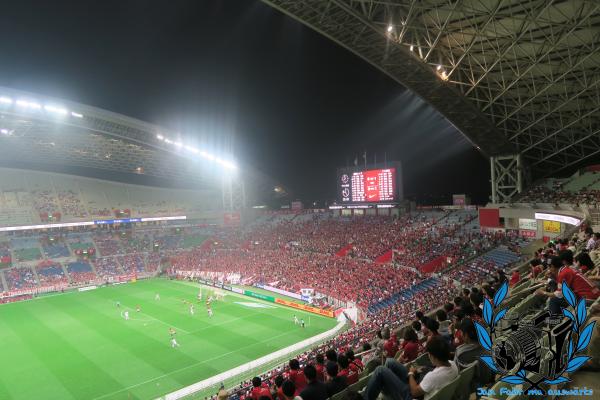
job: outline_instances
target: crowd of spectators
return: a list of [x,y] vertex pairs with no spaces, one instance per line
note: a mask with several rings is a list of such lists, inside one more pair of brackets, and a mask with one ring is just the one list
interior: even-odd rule
[[36,267],[36,269],[40,285],[40,286],[44,287],[45,286],[64,285],[68,284],[68,277],[64,273],[62,266],[58,263],[48,260],[46,260],[39,263]]
[[58,192],[58,199],[60,203],[63,214],[70,217],[77,218],[83,218],[87,216],[87,213],[84,206],[79,197],[74,191],[70,190],[62,190]]
[[101,278],[112,277],[116,276],[123,275],[123,271],[118,262],[117,257],[106,257],[96,258],[93,262],[97,275]]
[[117,258],[119,262],[122,266],[124,271],[128,274],[139,274],[145,272],[143,255],[137,254],[128,254],[130,255],[120,256]]
[[39,189],[37,190],[33,190],[32,193],[33,205],[37,212],[41,214],[46,213],[49,215],[60,211],[57,200],[53,192],[49,190],[43,190]]
[[574,192],[557,190],[551,189],[544,186],[537,186],[530,189],[518,199],[518,202],[523,203],[541,203],[564,204],[572,204],[577,205],[584,204],[596,206],[600,203],[600,190],[593,189],[585,190],[585,189]]
[[24,266],[20,266],[5,270],[4,271],[4,275],[8,286],[8,290],[17,290],[30,289],[34,288],[38,286],[34,273],[31,267]]
[[78,261],[67,264],[67,270],[72,282],[76,284],[81,284],[94,282],[97,278],[97,275],[93,271],[91,265],[87,262],[82,261]]
[[101,256],[112,256],[123,253],[123,250],[121,249],[120,242],[112,233],[103,233],[95,235],[94,242]]

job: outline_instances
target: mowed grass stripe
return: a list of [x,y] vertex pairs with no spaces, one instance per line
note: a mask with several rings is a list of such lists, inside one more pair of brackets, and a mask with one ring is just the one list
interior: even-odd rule
[[[337,321],[313,315],[312,325],[303,330],[293,324],[292,317],[295,313],[300,317],[303,313],[279,307],[262,309],[246,307],[235,302],[262,303],[256,299],[231,295],[213,305],[215,316],[208,319],[204,303],[208,289],[203,290],[203,300],[200,305],[196,301],[198,286],[159,279],[109,287],[87,292],[45,297],[34,301],[0,306],[0,316],[7,315],[3,322],[14,331],[9,342],[14,348],[9,350],[4,341],[0,341],[0,356],[11,352],[16,363],[27,363],[26,370],[30,376],[40,376],[46,385],[32,386],[33,379],[14,381],[3,376],[0,380],[14,399],[42,398],[46,399],[99,398],[103,400],[155,398],[315,335],[334,326]],[[179,349],[170,349],[168,327],[172,324],[181,327],[190,333],[178,333]],[[21,338],[26,330],[37,329],[41,332],[34,338],[43,345],[37,346]],[[132,320],[126,322],[120,315],[123,308],[135,308],[136,303],[142,307],[142,313],[130,312]],[[197,315],[189,315],[189,306],[183,304],[183,299],[194,302]],[[55,344],[48,346],[51,352],[38,359],[46,340]],[[73,380],[57,376],[62,374],[78,377]],[[160,294],[161,301],[154,300],[156,292]],[[123,307],[117,309],[115,301],[120,301]],[[55,340],[57,335],[61,336],[64,343]],[[79,389],[71,387],[78,384],[85,387]],[[23,325],[23,317],[31,321]]]
[[[11,325],[11,329],[24,340],[23,341],[70,394],[76,399],[87,399],[93,397],[98,387],[123,387],[120,383],[107,374],[104,369],[98,366],[64,339],[62,332],[57,332],[26,309],[20,309],[22,319],[20,324]],[[35,385],[35,376],[31,376],[31,384]],[[42,392],[38,398],[45,398]]]
[[[3,366],[0,375],[0,381],[9,394],[0,397],[2,399],[17,399],[21,398],[30,399],[39,398],[39,387],[45,387],[48,398],[72,399],[71,394],[65,390],[60,382],[46,367],[39,358],[23,341],[22,337],[13,331],[5,321],[22,317],[19,309],[0,308],[0,348],[1,346],[0,356]],[[31,383],[35,378],[35,384]],[[19,316],[14,315],[15,311]]]
[[[78,302],[69,305],[68,309],[78,317],[70,321],[78,335],[89,334],[92,338],[90,346],[79,349],[92,359],[98,359],[98,364],[111,366],[108,373],[125,386],[142,377],[150,375],[162,375],[183,362],[195,362],[194,358],[174,353],[168,345],[168,336],[165,330],[164,341],[152,336],[152,330],[142,329],[137,325],[125,323],[121,317],[109,316],[97,311],[86,302]],[[126,363],[114,362],[126,358]],[[61,308],[54,311],[58,314],[62,313]],[[118,352],[119,358],[115,359],[113,354]],[[147,355],[149,350],[153,352],[152,356]],[[118,314],[118,310],[113,310],[113,314]],[[174,382],[174,384],[181,384],[181,382]]]

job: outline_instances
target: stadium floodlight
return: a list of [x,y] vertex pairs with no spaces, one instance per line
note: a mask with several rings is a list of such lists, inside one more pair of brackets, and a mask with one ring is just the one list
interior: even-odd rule
[[55,113],[63,115],[65,115],[69,112],[67,110],[63,108],[50,105],[45,105],[44,108],[46,111]]
[[170,144],[171,144],[174,142],[170,140],[171,139],[166,138],[164,139],[165,143]]
[[178,147],[182,147],[184,145],[180,142],[174,142],[173,144]]
[[13,102],[13,100],[11,98],[7,97],[0,97],[0,103],[7,104],[12,104]]
[[441,71],[442,66],[441,65],[437,65],[436,69],[439,71],[440,69]]
[[158,136],[157,134],[157,139],[162,141],[163,139],[164,141],[164,136],[163,136],[159,134]]
[[410,47],[410,48],[411,53],[414,49],[414,47],[412,44]]
[[79,113],[75,112],[71,112],[71,114],[73,117],[82,118],[83,118],[83,115]]
[[199,150],[191,146],[187,145],[185,145],[186,150],[187,150],[195,154],[198,154],[199,152]]
[[3,129],[5,128],[1,129],[0,128],[0,133],[7,135],[9,134],[9,130],[7,129]]
[[41,109],[41,105],[37,103],[24,100],[17,100],[16,103],[19,106],[34,109]]
[[388,25],[387,30],[388,33],[391,33],[393,31],[393,27],[390,23],[390,25]]
[[200,154],[201,156],[210,160],[213,161],[215,160],[215,157],[212,155],[204,151],[201,151]]

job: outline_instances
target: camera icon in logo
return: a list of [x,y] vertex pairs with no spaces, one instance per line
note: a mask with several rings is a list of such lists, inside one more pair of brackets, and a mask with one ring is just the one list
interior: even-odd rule
[[572,332],[573,322],[569,319],[563,319],[557,316],[552,316],[549,311],[545,310],[533,315],[525,317],[519,321],[517,315],[506,317],[496,329],[494,343],[492,349],[492,357],[501,371],[505,373],[523,370],[544,376],[554,376],[562,371],[568,363],[568,345]]

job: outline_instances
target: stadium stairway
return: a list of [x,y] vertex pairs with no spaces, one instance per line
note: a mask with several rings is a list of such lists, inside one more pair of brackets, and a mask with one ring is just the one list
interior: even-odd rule
[[396,303],[405,301],[413,297],[417,293],[437,285],[439,280],[436,278],[429,278],[424,280],[418,284],[409,288],[404,289],[390,297],[378,303],[371,305],[368,309],[368,313],[374,313],[380,310],[391,306]]
[[346,256],[349,251],[352,250],[353,246],[352,244],[349,244],[343,247],[334,254],[338,257],[342,257]]
[[58,262],[58,263],[61,267],[63,271],[65,277],[67,277],[69,285],[70,284],[74,283],[73,282],[69,273],[68,272],[67,267],[66,269],[65,263],[61,262]]
[[0,284],[2,285],[1,289],[3,290],[1,291],[6,291],[8,287],[8,285],[5,278],[3,271],[0,271]]
[[35,280],[38,287],[40,286],[40,281],[39,277],[36,266],[35,268],[33,265],[31,268],[32,269]]

